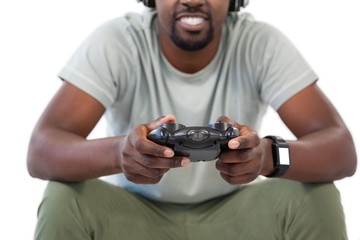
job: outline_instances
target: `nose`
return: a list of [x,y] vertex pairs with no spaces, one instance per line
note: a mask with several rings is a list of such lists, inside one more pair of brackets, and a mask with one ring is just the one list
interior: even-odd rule
[[195,7],[202,6],[205,2],[207,0],[180,0],[180,3],[189,7]]

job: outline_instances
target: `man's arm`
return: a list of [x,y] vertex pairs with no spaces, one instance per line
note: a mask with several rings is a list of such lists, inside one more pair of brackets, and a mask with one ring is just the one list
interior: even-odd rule
[[34,130],[30,141],[28,155],[28,168],[29,172],[32,176],[44,179],[71,181],[76,181],[114,173],[122,171],[116,162],[118,157],[115,149],[122,138],[109,138],[100,140],[86,141],[86,138],[100,119],[104,112],[104,107],[96,100],[72,85],[64,81],[62,86],[44,111]]
[[79,181],[122,172],[132,181],[139,183],[154,183],[159,181],[164,173],[173,167],[185,166],[189,164],[189,160],[175,157],[170,161],[174,154],[171,149],[156,144],[146,139],[148,132],[160,124],[176,120],[173,116],[164,117],[150,123],[137,126],[127,136],[123,136],[90,140],[86,139],[105,111],[104,107],[94,98],[65,81],[62,86],[45,110],[34,130],[29,144],[28,159],[28,171],[34,177],[48,180],[69,181]]
[[[353,175],[356,169],[357,160],[354,143],[351,134],[338,113],[331,103],[315,83],[303,90],[284,103],[278,110],[278,113],[285,124],[297,138],[297,140],[287,141],[290,146],[291,165],[283,177],[289,179],[304,182],[327,182],[341,179]],[[226,181],[232,184],[236,184],[247,183],[253,180],[259,175],[267,176],[274,171],[274,167],[271,148],[272,140],[267,138],[261,138],[248,126],[241,125],[223,116],[218,120],[231,123],[239,128],[241,133],[240,137],[234,139],[229,142],[229,148],[239,151],[228,151],[220,155],[219,160],[216,165],[222,176]]]
[[315,83],[308,87],[290,99],[279,108],[278,112],[281,118],[286,125],[293,133],[297,137],[297,141],[288,141],[291,151],[291,158],[292,162],[291,167],[284,177],[290,179],[306,182],[323,182],[336,180],[353,175],[356,169],[357,160],[354,143],[351,134],[337,111],[329,100],[323,93]]

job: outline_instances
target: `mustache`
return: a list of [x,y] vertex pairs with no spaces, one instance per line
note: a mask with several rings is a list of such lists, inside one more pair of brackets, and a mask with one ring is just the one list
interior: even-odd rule
[[185,13],[192,13],[192,14],[196,13],[200,13],[205,15],[210,19],[212,18],[211,13],[204,11],[201,6],[198,6],[194,7],[187,7],[183,9],[175,11],[173,14],[174,19],[177,15]]

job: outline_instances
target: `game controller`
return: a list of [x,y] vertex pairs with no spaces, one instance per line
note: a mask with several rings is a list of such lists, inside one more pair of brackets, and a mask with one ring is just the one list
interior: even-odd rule
[[238,129],[232,125],[227,123],[218,122],[213,124],[209,124],[207,127],[197,126],[185,127],[187,126],[177,123],[173,123],[163,124],[149,133],[148,139],[158,144],[167,146],[173,149],[176,155],[189,157],[191,162],[205,161],[209,161],[217,159],[222,150],[228,149],[228,141],[240,135],[240,133]]

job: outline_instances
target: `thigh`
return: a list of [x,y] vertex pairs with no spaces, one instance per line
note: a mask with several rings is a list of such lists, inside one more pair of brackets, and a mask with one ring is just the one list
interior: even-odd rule
[[49,240],[62,239],[99,239],[103,240],[122,239],[184,239],[181,230],[178,226],[178,222],[183,220],[183,206],[172,205],[168,208],[173,210],[166,213],[152,202],[128,191],[124,189],[113,186],[100,180],[92,180],[79,183],[68,183],[50,182],[46,188],[43,200],[39,208],[35,239],[45,239]]
[[211,239],[237,239],[278,240],[282,239],[295,240],[319,240],[323,239],[330,240],[332,239],[337,240],[347,239],[344,216],[339,193],[333,183],[323,184],[305,184],[293,181],[276,179],[271,179],[263,182],[250,185],[233,194],[211,201],[199,204],[191,209],[189,220],[189,231],[193,237],[192,239],[204,238]]
[[332,239],[337,240],[346,239],[344,219],[339,193],[333,184],[304,184],[292,181],[276,179],[250,185],[235,193],[197,204],[188,205],[168,204],[150,201],[137,195],[99,180],[93,180],[80,183],[70,184],[50,182],[45,192],[44,198],[39,208],[35,239],[104,239],[108,240],[117,239],[208,239],[244,239],[269,240],[273,239],[306,240]]

